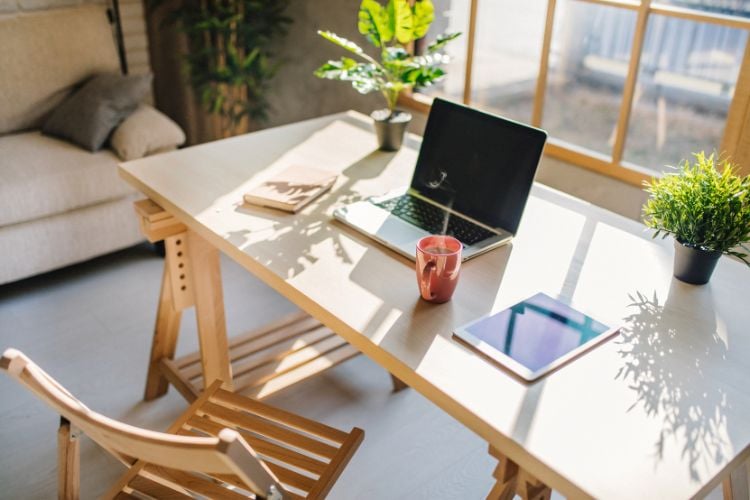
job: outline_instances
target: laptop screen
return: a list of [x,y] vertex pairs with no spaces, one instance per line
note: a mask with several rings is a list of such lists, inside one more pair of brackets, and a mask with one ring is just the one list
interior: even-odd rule
[[411,187],[422,195],[491,227],[504,229],[514,234],[518,227],[546,139],[545,131],[437,98],[435,98],[430,112]]

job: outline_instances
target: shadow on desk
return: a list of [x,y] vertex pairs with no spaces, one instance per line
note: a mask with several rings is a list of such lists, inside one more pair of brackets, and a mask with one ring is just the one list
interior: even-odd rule
[[[250,244],[254,253],[264,256],[261,264],[282,271],[287,278],[296,276],[318,260],[313,248],[330,239],[336,255],[341,262],[351,264],[352,260],[341,243],[339,226],[333,226],[332,214],[335,208],[362,200],[363,196],[354,190],[354,185],[361,180],[375,178],[381,175],[393,159],[394,154],[374,151],[345,168],[333,189],[316,200],[298,214],[289,214],[272,209],[241,204],[236,207],[235,211],[258,217],[267,217],[271,226],[276,225],[284,227],[284,231],[261,241]],[[243,230],[230,233],[226,237],[231,243],[241,248],[246,248],[251,231]]]
[[[393,335],[404,340],[409,351],[409,358],[415,370],[437,336],[441,336],[451,342],[453,329],[465,323],[490,312],[495,303],[513,247],[509,244],[491,251],[463,264],[458,285],[452,300],[443,304],[433,304],[421,299],[417,284],[414,263],[373,241],[350,274],[350,280],[384,301],[371,318],[365,330],[367,336],[387,348],[389,341],[389,333],[394,329],[409,331],[409,336]],[[403,262],[404,266],[382,266],[383,261],[390,258]],[[409,304],[413,304],[408,312],[397,310],[393,304]],[[394,283],[413,283],[411,287],[394,287]],[[487,263],[495,272],[487,273]],[[480,261],[484,264],[480,266],[471,265]],[[481,288],[482,293],[471,293]],[[390,323],[386,331],[381,330]],[[396,322],[391,320],[398,315]]]
[[679,453],[686,457],[691,478],[697,481],[703,479],[704,461],[713,459],[718,464],[725,460],[725,453],[732,454],[731,443],[727,440],[725,431],[731,431],[730,424],[747,426],[747,422],[731,422],[727,420],[727,411],[732,403],[729,390],[721,385],[721,372],[727,370],[727,342],[718,332],[714,299],[710,286],[698,287],[688,285],[673,279],[666,300],[661,300],[655,292],[649,296],[640,292],[630,295],[632,314],[625,318],[625,325],[617,342],[619,355],[622,361],[615,378],[627,383],[635,395],[629,412],[640,405],[648,416],[661,422],[661,430],[654,438],[653,460],[656,467],[670,446],[679,446]]

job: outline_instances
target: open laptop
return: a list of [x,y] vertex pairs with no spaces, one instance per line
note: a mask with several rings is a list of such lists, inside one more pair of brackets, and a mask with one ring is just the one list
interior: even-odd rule
[[508,242],[516,234],[548,134],[542,130],[441,99],[435,98],[430,112],[415,171],[409,188],[341,207],[333,213],[336,218],[414,261],[416,242],[422,237],[431,234],[450,234],[465,244],[462,255],[464,261]]

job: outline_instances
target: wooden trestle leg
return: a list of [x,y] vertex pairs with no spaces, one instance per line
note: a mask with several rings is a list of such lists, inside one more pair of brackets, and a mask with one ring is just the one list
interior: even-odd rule
[[[356,349],[318,321],[302,312],[297,312],[251,332],[232,338],[231,343],[227,337],[220,267],[220,255],[217,249],[151,200],[145,199],[135,203],[143,234],[152,242],[165,240],[165,261],[144,397],[147,401],[162,396],[171,384],[190,402],[196,400],[203,389],[218,379],[224,389],[241,391],[257,398],[262,398],[324,371],[359,354]],[[200,351],[174,359],[182,311],[195,306]],[[407,386],[394,378],[394,391]]]
[[[150,400],[166,394],[170,381],[190,402],[197,397],[197,391],[188,381],[181,378],[173,365],[182,311],[195,305],[205,387],[217,379],[223,380],[225,389],[232,390],[232,378],[226,329],[219,257],[219,252],[194,232],[190,231],[171,217],[156,222],[166,225],[161,229],[172,228],[172,234],[165,237],[165,262],[158,309],[151,351],[144,400]],[[163,230],[156,235],[144,231],[149,238],[166,235]]]
[[551,496],[551,489],[543,483],[522,469],[514,462],[509,459],[503,454],[491,446],[489,446],[489,454],[498,459],[498,465],[493,473],[496,483],[486,498],[489,500],[512,500],[517,494],[524,500],[549,500]]
[[723,500],[733,500],[746,499],[750,498],[750,487],[748,481],[748,469],[750,467],[747,463],[743,463],[734,469],[730,474],[726,476],[722,483]]
[[219,255],[219,251],[194,232],[188,230],[188,238],[193,284],[193,294],[195,305],[204,382],[204,387],[209,387],[215,380],[222,380],[222,387],[227,390],[233,390],[232,377],[226,326]]
[[393,392],[398,392],[409,387],[408,385],[392,374],[390,374],[392,382],[393,390]]
[[181,311],[175,309],[172,300],[169,266],[165,265],[163,273],[159,303],[150,356],[144,399],[148,401],[164,395],[167,391],[169,382],[163,374],[159,365],[162,359],[173,359],[175,352],[181,317]]

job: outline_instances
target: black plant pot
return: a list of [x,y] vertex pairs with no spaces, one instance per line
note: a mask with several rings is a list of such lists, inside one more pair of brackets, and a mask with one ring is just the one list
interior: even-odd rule
[[392,113],[387,109],[373,111],[370,116],[373,118],[375,130],[378,139],[379,149],[383,151],[396,151],[400,149],[408,125],[412,118],[410,113],[396,110]]
[[707,284],[723,252],[718,251],[708,251],[698,248],[685,245],[675,240],[674,277],[684,282],[697,285]]

